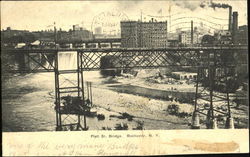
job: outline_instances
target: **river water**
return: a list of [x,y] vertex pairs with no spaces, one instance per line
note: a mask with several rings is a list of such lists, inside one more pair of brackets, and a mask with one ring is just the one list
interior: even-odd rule
[[[55,102],[54,93],[54,73],[38,73],[36,74],[30,74],[23,76],[16,76],[9,80],[5,85],[3,89],[2,102],[2,109],[3,131],[51,131],[55,130],[55,119],[54,100]],[[95,83],[101,83],[103,79],[100,75],[98,70],[93,72],[84,72],[85,77],[85,81],[91,81],[95,87]],[[90,121],[97,121],[93,117]],[[72,81],[73,81],[71,76]]]
[[[55,115],[54,104],[55,99],[54,94],[55,89],[54,80],[54,73],[37,73],[33,74],[20,75],[16,74],[7,81],[3,82],[2,95],[2,113],[3,131],[51,131],[55,130],[56,119]],[[76,69],[76,53],[72,52],[65,53],[59,53],[59,70]],[[97,82],[101,82],[102,77],[97,70],[92,72],[84,72],[85,81]],[[63,79],[68,79],[75,83],[75,75],[70,75]],[[48,63],[45,63],[45,67],[49,65]]]
[[[54,106],[55,96],[54,73],[37,73],[33,74],[19,75],[16,74],[3,84],[2,93],[2,113],[3,131],[55,131],[56,121]],[[129,125],[129,130],[136,126],[136,121],[139,118],[134,118],[135,121],[131,121],[115,118],[110,118],[110,115],[114,115],[119,116],[119,112],[121,113],[124,107],[116,108],[120,111],[115,111],[109,110],[105,107],[96,107],[95,109],[97,112],[105,115],[105,120],[99,122],[97,118],[87,118],[87,124],[90,130],[101,130],[103,126],[110,128],[114,126],[118,123],[125,122]],[[108,89],[117,93],[125,91],[118,90],[122,87],[115,87],[113,84],[119,85],[119,83],[109,82],[109,78],[103,78],[99,71],[89,71],[84,73],[84,81],[90,81],[93,85],[93,93],[101,91],[97,89]],[[59,69],[61,70],[76,69],[76,53],[68,52],[59,54]],[[162,129],[167,128],[171,124],[167,121],[154,119],[150,119],[145,114],[145,118],[141,117],[148,126],[148,129]],[[101,93],[98,93],[99,97],[94,97],[94,100],[100,103],[106,99],[112,99],[112,92],[110,97],[100,98]],[[67,79],[76,83],[76,75],[67,75],[63,82],[70,82],[65,80]],[[132,90],[141,92],[146,90],[138,86],[138,88],[133,86]],[[156,97],[162,98],[159,95],[166,96],[166,93],[159,91],[153,91],[158,94]],[[148,89],[145,96],[151,93]],[[125,108],[123,112],[127,112]]]

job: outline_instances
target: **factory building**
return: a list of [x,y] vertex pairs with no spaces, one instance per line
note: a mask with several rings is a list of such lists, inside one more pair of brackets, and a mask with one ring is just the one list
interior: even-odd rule
[[220,30],[216,32],[215,32],[214,36],[216,40],[217,40],[219,44],[224,44],[229,45],[227,44],[242,45],[246,45],[247,43],[248,35],[247,37],[248,31],[247,25],[242,26],[238,27],[238,14],[237,12],[233,12],[232,16],[230,20],[232,23],[230,25],[229,30]]
[[191,45],[195,44],[194,45],[199,43],[201,42],[201,38],[200,38],[199,34],[194,32],[193,35],[193,42],[192,39],[191,35],[192,37],[191,32],[192,31],[182,31],[179,36],[180,42],[182,45],[187,46]]
[[179,80],[192,79],[196,80],[197,76],[197,73],[185,72],[172,72],[173,77],[179,79]]
[[238,33],[237,31],[236,38],[236,44],[243,45],[247,45],[248,43],[248,26],[246,25],[242,25],[244,26],[239,26]]
[[152,20],[148,22],[134,21],[122,21],[121,24],[121,46],[123,47],[130,48],[134,47],[147,48],[153,48],[166,47],[167,45],[167,22],[158,22],[153,20],[155,19],[152,19]]
[[95,37],[93,37],[93,33],[89,31],[84,29],[78,25],[73,25],[73,30],[71,29],[68,31],[70,32],[62,31],[59,30],[57,36],[58,34],[58,38],[59,40],[68,41],[76,41],[87,40],[91,40]]

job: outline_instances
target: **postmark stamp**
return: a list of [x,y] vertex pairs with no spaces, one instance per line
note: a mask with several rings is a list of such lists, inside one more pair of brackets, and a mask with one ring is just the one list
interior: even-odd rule
[[124,21],[129,19],[127,15],[123,12],[117,10],[113,10],[113,11],[102,12],[98,14],[95,16],[94,17],[92,21],[91,29],[94,34],[102,34],[115,36],[120,34],[121,30],[120,29],[120,21]]

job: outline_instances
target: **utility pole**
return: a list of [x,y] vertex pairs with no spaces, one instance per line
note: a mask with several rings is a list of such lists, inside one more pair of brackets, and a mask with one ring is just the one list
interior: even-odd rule
[[141,23],[142,21],[142,9],[141,11]]
[[140,42],[139,47],[143,48],[142,47],[142,9],[141,12],[141,18],[140,27],[139,25],[140,31],[139,40]]
[[169,32],[171,32],[171,1],[169,1],[169,11],[168,9],[169,13]]

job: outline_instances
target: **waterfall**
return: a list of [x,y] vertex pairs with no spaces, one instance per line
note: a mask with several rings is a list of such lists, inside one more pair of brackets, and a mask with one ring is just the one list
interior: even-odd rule
[[76,70],[77,68],[77,53],[72,51],[73,52],[59,52],[58,55],[58,69],[61,70]]
[[[76,70],[77,68],[77,53],[73,51],[69,52],[59,52],[58,55],[58,70]],[[51,68],[51,66],[48,62],[47,60],[51,60],[51,56],[44,55],[45,59],[44,60],[43,66],[49,69]],[[51,64],[54,65],[55,65],[54,60],[54,58]],[[46,62],[45,60],[46,58]]]

